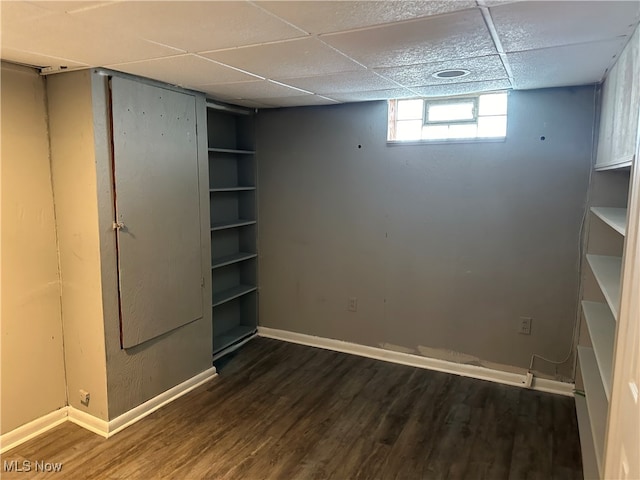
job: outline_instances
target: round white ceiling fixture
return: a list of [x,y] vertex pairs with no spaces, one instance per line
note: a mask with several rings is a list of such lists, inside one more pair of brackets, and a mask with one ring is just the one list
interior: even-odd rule
[[442,79],[446,79],[459,78],[464,77],[470,74],[470,71],[463,69],[447,69],[445,70],[439,71],[432,74],[434,78]]

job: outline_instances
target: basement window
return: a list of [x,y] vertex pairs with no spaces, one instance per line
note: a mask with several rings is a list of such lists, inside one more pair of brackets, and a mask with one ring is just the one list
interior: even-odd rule
[[441,98],[427,98],[390,100],[388,108],[388,141],[393,142],[418,141],[448,141],[486,139],[502,139],[506,137],[507,125],[507,92],[498,92],[472,96]]

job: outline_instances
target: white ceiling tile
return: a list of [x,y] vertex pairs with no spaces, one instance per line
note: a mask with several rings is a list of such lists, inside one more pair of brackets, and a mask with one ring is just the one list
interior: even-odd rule
[[18,8],[6,10],[3,1],[2,14],[2,46],[11,49],[36,53],[53,57],[64,58],[92,66],[121,63],[163,56],[174,55],[179,52],[172,48],[156,44],[128,34],[117,29],[107,29],[80,21],[65,13],[56,13],[43,9],[48,14],[35,18],[21,15]]
[[192,87],[203,84],[223,83],[249,81],[256,78],[243,72],[224,66],[207,59],[191,54],[183,55],[123,64],[109,65],[108,68],[128,73],[158,80],[177,85]]
[[[508,76],[498,55],[491,55],[482,57],[470,58],[462,60],[457,60],[379,69],[374,70],[378,73],[406,87],[410,87],[434,85],[487,80],[502,79]],[[461,78],[437,78],[433,77],[434,73],[448,69],[464,69],[469,71],[469,74]]]
[[640,2],[636,1],[561,1],[519,2],[490,8],[492,18],[505,52],[520,51],[608,39],[618,36],[631,34],[640,14]]
[[605,70],[613,61],[613,57],[621,50],[625,39],[616,39],[598,42],[506,54],[513,73],[515,88],[524,89],[579,85],[601,82]]
[[[49,10],[61,13],[65,13],[94,8],[106,5],[114,1],[95,1],[69,0],[65,1],[55,0],[42,0],[40,1],[28,1],[30,3]],[[121,1],[123,0],[116,0]]]
[[508,79],[502,79],[500,80],[489,80],[485,81],[461,83],[441,85],[436,85],[412,88],[412,89],[418,96],[429,97],[442,97],[459,95],[472,94],[483,92],[510,89],[511,85]]
[[57,58],[30,52],[26,52],[9,48],[3,46],[1,52],[2,60],[31,66],[41,68],[50,67],[56,70],[73,69],[88,67],[87,65],[65,59]]
[[218,96],[229,99],[258,99],[274,98],[290,96],[300,96],[305,92],[266,80],[254,81],[207,85],[199,85],[197,89],[214,96]]
[[302,106],[325,105],[337,104],[338,102],[332,99],[317,95],[303,95],[301,96],[297,96],[262,99],[257,99],[258,102],[263,102],[267,104],[271,107],[295,107]]
[[354,91],[373,90],[381,90],[399,87],[398,85],[387,79],[383,78],[368,70],[363,69],[362,71],[298,78],[294,78],[282,80],[282,82],[292,86],[316,93],[322,94]]
[[200,53],[206,57],[261,76],[267,78],[279,78],[298,77],[358,70],[363,70],[363,67],[316,39],[308,37],[306,38],[274,43],[212,52]]
[[5,29],[10,28],[12,24],[16,22],[27,23],[37,19],[53,15],[55,12],[49,9],[44,8],[34,2],[14,1],[1,1],[0,3],[2,34],[4,35]]
[[346,93],[339,93],[327,94],[327,96],[340,102],[359,102],[366,101],[383,100],[399,98],[408,98],[417,97],[418,95],[410,90],[401,88],[397,88],[393,89],[389,89],[373,91],[350,92]]
[[433,0],[431,1],[282,1],[273,1],[259,2],[260,6],[302,29],[313,34],[329,33],[371,26],[441,14],[475,7],[475,0]]
[[424,63],[495,54],[496,50],[484,22],[482,15],[478,9],[474,9],[413,21],[399,23],[344,33],[331,34],[322,36],[323,40],[368,67],[385,67]]
[[147,39],[165,45],[169,45],[190,52],[198,52],[287,39],[303,36],[304,32],[299,30],[248,2],[234,1],[137,1],[113,3],[105,7],[81,11],[72,16],[110,28],[123,29]]

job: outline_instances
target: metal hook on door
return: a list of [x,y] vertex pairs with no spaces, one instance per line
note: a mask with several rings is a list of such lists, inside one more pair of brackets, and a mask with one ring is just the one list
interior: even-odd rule
[[120,230],[125,229],[125,224],[122,222],[114,221],[112,225],[113,229],[116,230]]

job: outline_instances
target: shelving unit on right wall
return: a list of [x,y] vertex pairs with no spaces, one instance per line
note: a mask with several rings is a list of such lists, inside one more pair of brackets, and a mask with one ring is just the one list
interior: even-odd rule
[[634,165],[638,139],[638,120],[640,112],[640,35],[637,30],[605,80],[601,92],[601,109],[596,160],[590,188],[590,206],[583,274],[582,320],[580,344],[578,348],[578,361],[576,406],[582,447],[584,475],[586,479],[603,478],[605,447],[609,417],[615,354],[619,315],[628,214],[627,207],[630,185],[630,173]]

